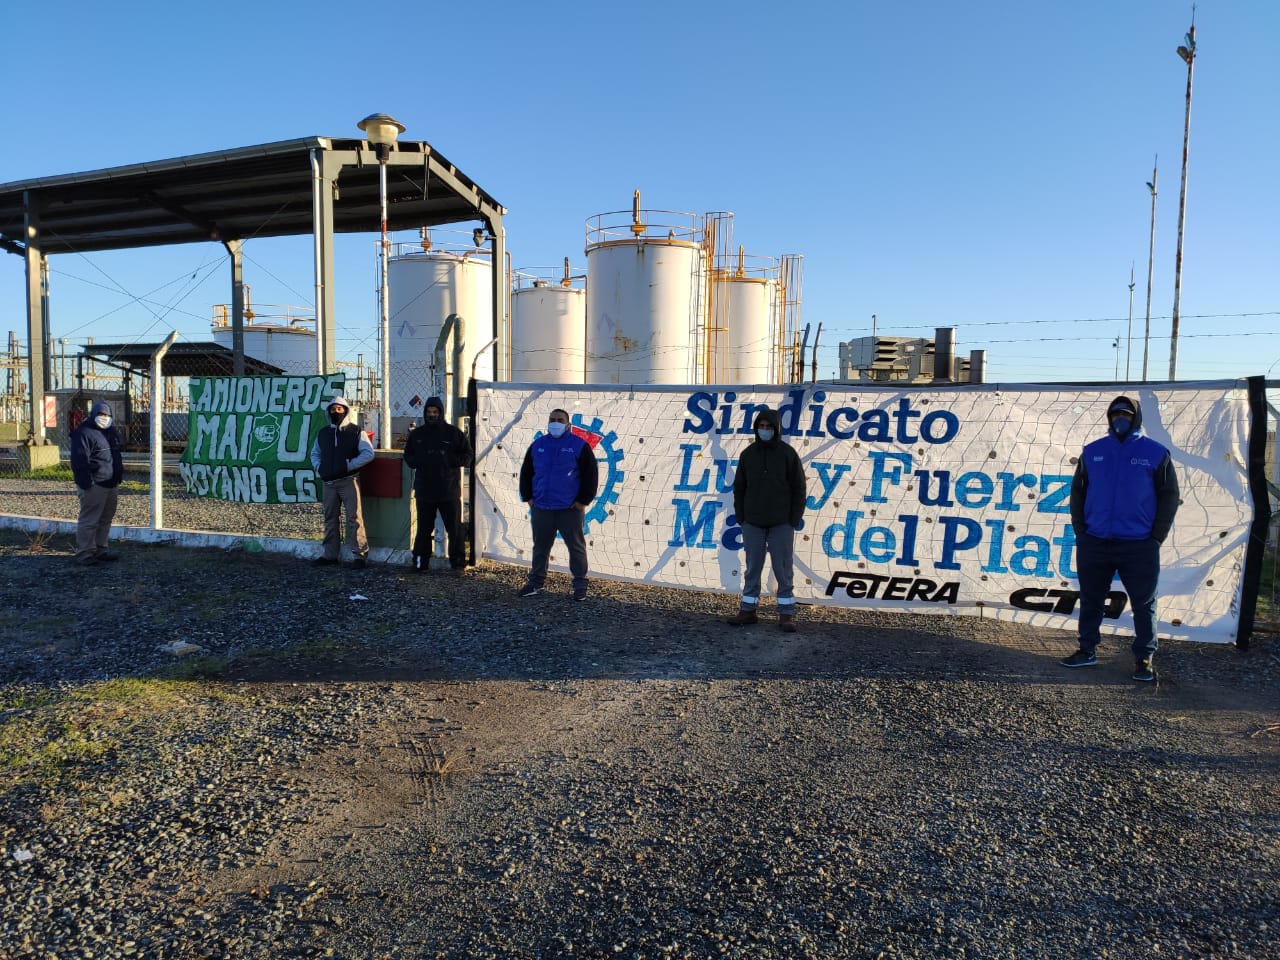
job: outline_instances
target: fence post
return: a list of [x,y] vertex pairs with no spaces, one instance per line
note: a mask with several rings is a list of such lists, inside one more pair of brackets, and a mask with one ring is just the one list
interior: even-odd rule
[[163,465],[163,391],[162,360],[179,335],[175,329],[152,355],[150,370],[151,388],[150,411],[151,415],[150,432],[150,492],[152,529],[161,529],[163,525],[162,469]]

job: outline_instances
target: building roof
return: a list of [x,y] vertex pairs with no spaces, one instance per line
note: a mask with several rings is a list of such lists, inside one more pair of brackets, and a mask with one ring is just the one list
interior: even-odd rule
[[[25,246],[26,195],[31,195],[39,209],[41,251],[47,254],[94,251],[195,242],[311,234],[313,230],[313,158],[327,152],[341,153],[346,164],[337,179],[333,209],[333,232],[377,232],[380,223],[379,172],[375,153],[365,140],[311,137],[113,168],[0,184],[0,248],[20,254]],[[388,166],[388,230],[400,230],[480,219],[480,206],[502,212],[501,206],[424,141],[400,141],[393,150],[394,164]]]
[[[164,377],[233,376],[233,350],[213,342],[174,342],[161,362]],[[84,354],[122,369],[149,374],[152,355],[162,346],[162,342],[151,343],[89,344],[82,348]],[[244,372],[246,376],[278,375],[284,372],[282,368],[250,356],[244,355]]]

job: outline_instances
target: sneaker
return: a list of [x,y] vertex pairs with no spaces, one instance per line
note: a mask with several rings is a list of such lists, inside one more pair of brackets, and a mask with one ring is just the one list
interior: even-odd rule
[[581,586],[579,587],[575,587],[573,591],[573,601],[585,601],[588,595],[586,586]]
[[1151,658],[1137,660],[1132,678],[1134,681],[1145,682],[1149,682],[1154,681],[1155,677],[1153,662]]
[[331,558],[323,556],[312,560],[311,565],[316,567],[337,565],[339,562],[337,558]]
[[752,625],[758,623],[758,616],[756,610],[740,610],[735,616],[727,619],[725,623],[732,626],[739,626]]
[[541,592],[541,587],[530,584],[527,584],[518,591],[518,597],[523,598],[533,597]]
[[347,565],[348,569],[357,570],[363,570],[368,566],[366,558],[361,556],[357,556]]
[[1097,662],[1095,653],[1091,651],[1087,651],[1080,649],[1068,657],[1060,661],[1061,665],[1068,667],[1080,667],[1096,665]]

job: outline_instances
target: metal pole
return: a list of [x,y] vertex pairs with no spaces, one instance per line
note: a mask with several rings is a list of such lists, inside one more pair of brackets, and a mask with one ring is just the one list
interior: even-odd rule
[[1147,285],[1146,312],[1143,355],[1142,382],[1148,382],[1148,365],[1150,338],[1152,291],[1157,191],[1158,169],[1158,154],[1153,165],[1153,179],[1146,184],[1151,194],[1151,205],[1149,259]]
[[389,384],[389,325],[388,270],[389,248],[387,233],[387,147],[379,145],[379,169],[381,254],[380,312],[380,365],[381,369],[379,439],[380,449],[391,449],[391,422]]
[[172,332],[151,357],[150,374],[150,403],[151,409],[150,438],[150,499],[152,522],[152,529],[163,529],[163,360],[178,336],[177,330]]
[[1177,354],[1180,314],[1180,292],[1182,268],[1189,144],[1189,135],[1192,95],[1192,85],[1195,54],[1195,28],[1194,20],[1186,37],[1186,45],[1178,48],[1177,52],[1187,64],[1186,104],[1182,158],[1182,168],[1177,237],[1177,248],[1175,266],[1175,286],[1172,313],[1169,376],[1170,381],[1176,380]]
[[1128,329],[1126,353],[1126,382],[1130,382],[1130,361],[1132,350],[1133,301],[1134,288],[1135,284],[1134,279],[1134,266],[1131,261],[1131,276],[1129,286],[1129,308]]

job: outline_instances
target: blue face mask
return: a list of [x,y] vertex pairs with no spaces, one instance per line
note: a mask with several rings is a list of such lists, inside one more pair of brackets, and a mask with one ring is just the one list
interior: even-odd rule
[[775,437],[775,430],[768,428],[761,428],[757,430],[757,435],[762,442],[769,442]]
[[559,438],[563,436],[567,429],[567,425],[561,422],[553,421],[548,424],[548,434],[554,438]]
[[1120,416],[1114,418],[1111,422],[1112,429],[1119,436],[1125,436],[1132,429],[1132,420],[1127,417]]

